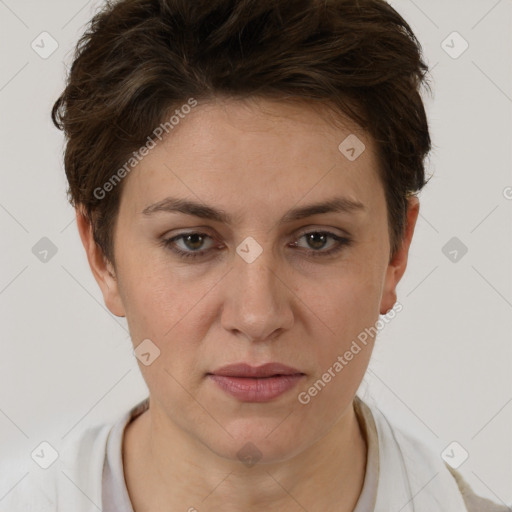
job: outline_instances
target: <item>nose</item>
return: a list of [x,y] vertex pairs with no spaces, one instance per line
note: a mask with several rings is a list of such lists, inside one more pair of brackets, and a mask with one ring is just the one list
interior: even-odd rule
[[280,333],[290,329],[294,322],[293,305],[293,293],[286,281],[286,277],[275,262],[271,249],[265,249],[255,260],[249,263],[237,254],[234,259],[233,267],[226,277],[224,303],[221,320],[223,328],[239,336],[247,338],[251,342],[271,340]]

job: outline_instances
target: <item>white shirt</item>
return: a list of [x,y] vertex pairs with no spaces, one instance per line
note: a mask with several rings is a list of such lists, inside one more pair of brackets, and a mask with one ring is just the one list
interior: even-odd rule
[[[107,440],[106,458],[103,472],[102,507],[103,512],[133,512],[124,477],[121,447],[123,433],[127,424],[145,411],[149,405],[150,400],[146,399],[134,407],[117,422],[112,429]],[[354,512],[366,512],[374,508],[377,494],[378,474],[378,448],[374,425],[366,434],[366,420],[362,417],[361,402],[357,399],[355,409],[360,423],[365,429],[368,445],[366,471],[363,488]],[[371,415],[369,419],[373,423]]]
[[[0,512],[125,512],[133,512],[126,485],[122,461],[122,443],[124,431],[128,423],[148,408],[150,402],[148,397],[134,406],[112,424],[104,424],[88,428],[71,436],[62,447],[59,459],[47,470],[24,464],[19,460],[0,461],[0,481],[13,480],[8,475],[19,474],[23,467],[30,473],[3,497],[0,493]],[[458,472],[450,469],[445,465],[438,453],[411,434],[392,426],[384,414],[374,405],[370,406],[356,396],[354,402],[356,415],[365,436],[368,448],[364,484],[354,512],[387,512],[391,511],[410,512],[511,512],[509,508],[492,503],[475,495]]]

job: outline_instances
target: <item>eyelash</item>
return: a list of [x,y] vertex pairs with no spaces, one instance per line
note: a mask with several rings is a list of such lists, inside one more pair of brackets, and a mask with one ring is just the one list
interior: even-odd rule
[[[318,250],[304,250],[309,256],[316,257],[327,257],[335,254],[342,250],[345,246],[349,246],[352,242],[352,240],[346,237],[342,237],[327,231],[310,231],[301,234],[298,239],[299,241],[303,236],[314,234],[325,235],[336,241],[337,243],[334,247],[326,251]],[[162,240],[162,245],[175,253],[182,258],[197,258],[202,256],[209,250],[195,251],[184,251],[178,248],[173,245],[175,241],[179,240],[191,235],[198,235],[198,236],[211,238],[206,233],[196,232],[186,232],[171,238]]]

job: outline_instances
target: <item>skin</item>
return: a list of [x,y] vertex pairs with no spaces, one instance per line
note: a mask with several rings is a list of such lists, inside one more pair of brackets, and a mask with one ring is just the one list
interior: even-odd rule
[[[297,401],[299,392],[305,391],[345,353],[361,331],[371,326],[396,303],[396,286],[404,273],[419,208],[417,197],[410,198],[406,232],[400,248],[391,258],[384,189],[378,175],[374,143],[369,136],[347,121],[334,123],[317,107],[252,98],[248,100],[217,99],[197,106],[125,179],[114,235],[114,268],[93,241],[90,225],[77,207],[77,223],[90,265],[110,312],[127,318],[134,347],[149,337],[161,353],[149,366],[138,363],[150,393],[150,409],[126,427],[123,445],[125,479],[135,512],[187,510],[210,511],[353,511],[363,486],[367,444],[354,412],[353,399],[367,368],[375,340],[371,340],[306,406]],[[255,366],[274,360],[296,368],[306,374],[295,388],[266,403],[246,403],[226,394],[205,375],[226,364],[244,361]],[[141,213],[145,208],[171,195],[221,208],[235,218],[232,225],[174,212]],[[324,213],[282,224],[277,221],[290,209],[326,200],[338,195],[364,203],[361,211]],[[194,259],[181,258],[159,242],[187,232],[206,233],[205,240],[175,240],[174,246],[189,252],[205,250],[207,254]],[[367,149],[354,161],[349,161],[337,148],[350,133],[356,133]],[[352,242],[333,255],[318,255],[337,245],[335,239],[310,240],[303,234],[322,231],[349,237]],[[254,238],[264,251],[250,264],[236,253],[236,248],[248,237]],[[251,468],[241,463],[236,453],[250,441],[262,456]]]

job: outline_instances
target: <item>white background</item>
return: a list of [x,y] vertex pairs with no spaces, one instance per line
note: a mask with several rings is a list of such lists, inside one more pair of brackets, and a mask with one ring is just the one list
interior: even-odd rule
[[[381,333],[362,390],[398,423],[417,432],[437,447],[439,453],[455,439],[470,455],[459,470],[476,492],[499,503],[512,504],[512,263],[512,151],[512,2],[508,0],[395,0],[391,4],[407,19],[422,44],[428,64],[432,67],[434,97],[425,97],[434,147],[427,168],[434,176],[421,195],[421,211],[406,273],[398,289],[403,310]],[[64,436],[74,429],[114,419],[148,394],[132,352],[125,320],[114,317],[104,307],[100,291],[92,277],[76,229],[73,210],[66,200],[66,185],[62,162],[63,136],[51,123],[49,110],[64,86],[65,66],[71,63],[73,47],[99,3],[81,0],[21,1],[0,1],[0,66],[1,150],[0,227],[1,231],[0,276],[1,353],[0,364],[0,453],[29,453],[44,439],[58,449]],[[46,60],[37,55],[30,45],[44,30],[50,33],[60,47]],[[446,53],[441,44],[455,30],[470,44],[456,60]],[[47,237],[58,247],[56,255],[44,264],[31,251],[40,238]],[[455,236],[469,249],[456,263],[443,254],[442,247]],[[23,476],[12,474],[0,489],[0,498]],[[452,36],[446,41],[457,50],[462,42]]]

